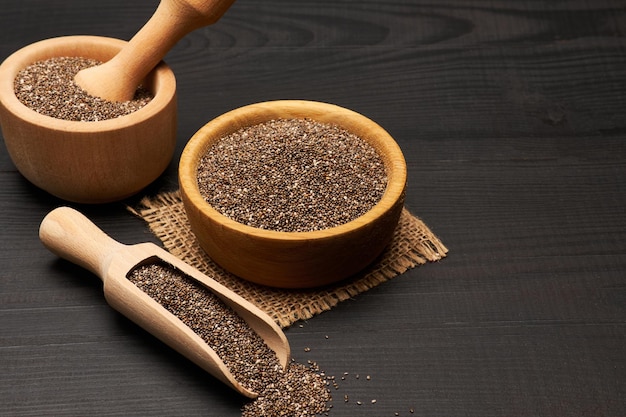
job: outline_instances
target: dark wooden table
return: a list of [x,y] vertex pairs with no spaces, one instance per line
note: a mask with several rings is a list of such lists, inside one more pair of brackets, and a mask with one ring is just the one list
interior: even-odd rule
[[[451,250],[447,259],[414,270],[286,331],[297,361],[315,360],[329,374],[351,373],[335,396],[333,416],[411,416],[478,416],[626,416],[626,5],[623,1],[453,0],[401,0],[269,1],[239,0],[216,25],[198,30],[182,40],[165,58],[177,74],[180,109],[177,153],[166,173],[141,194],[119,203],[96,206],[75,205],[114,238],[129,244],[155,240],[143,222],[125,210],[143,196],[177,188],[177,160],[188,138],[207,121],[228,110],[253,102],[289,98],[326,101],[356,110],[377,121],[395,137],[405,153],[409,170],[407,208],[425,220]],[[52,255],[38,242],[38,224],[50,209],[65,203],[32,186],[16,170],[2,144],[0,158],[0,414],[4,416],[87,415],[238,416],[244,400],[111,309],[104,301],[97,277]],[[0,59],[40,39],[71,34],[92,34],[129,39],[154,11],[158,1],[4,0],[0,12]]]

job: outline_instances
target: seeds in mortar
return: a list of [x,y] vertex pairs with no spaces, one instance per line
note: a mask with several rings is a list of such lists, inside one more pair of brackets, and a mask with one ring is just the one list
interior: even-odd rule
[[220,213],[242,224],[263,229],[291,232],[302,232],[326,229],[346,223],[366,213],[381,199],[387,184],[387,179],[382,159],[373,147],[357,136],[338,126],[307,119],[277,119],[244,128],[223,137],[210,147],[200,161],[197,174],[200,193],[206,201]]
[[19,72],[14,81],[14,89],[18,100],[28,107],[41,114],[60,119],[74,121],[98,121],[116,118],[136,111],[147,104],[153,98],[151,92],[144,88],[138,88],[132,101],[123,102],[113,102],[89,95],[74,82],[74,77],[80,70],[101,64],[99,61],[80,57],[56,57],[33,63]]
[[127,278],[148,295],[177,317],[203,339],[217,354],[224,362],[238,382],[246,388],[259,394],[257,399],[245,405],[242,411],[242,417],[277,416],[309,417],[327,411],[326,403],[331,400],[331,396],[317,368],[292,362],[283,370],[276,355],[265,343],[261,337],[249,327],[247,323],[218,297],[201,284],[169,265],[162,263],[154,263],[137,267],[128,274]]

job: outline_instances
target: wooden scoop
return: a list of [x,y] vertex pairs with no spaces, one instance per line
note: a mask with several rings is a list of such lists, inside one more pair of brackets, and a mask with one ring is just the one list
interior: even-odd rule
[[233,0],[161,0],[154,14],[145,25],[114,58],[101,65],[80,71],[75,77],[75,82],[84,90],[91,95],[111,101],[125,102],[132,99],[138,86],[146,76],[178,41],[188,33],[203,26],[215,23],[235,1]]
[[258,394],[243,387],[234,377],[214,350],[178,318],[128,280],[127,275],[138,266],[162,261],[176,268],[202,284],[229,306],[255,331],[276,354],[284,369],[290,359],[290,348],[285,335],[275,322],[261,310],[235,293],[159,247],[152,243],[144,243],[128,246],[115,241],[79,212],[68,207],[60,207],[50,212],[42,221],[39,232],[40,239],[47,248],[57,255],[89,270],[101,278],[104,284],[104,294],[108,303],[117,310],[211,374],[247,397],[256,398]]

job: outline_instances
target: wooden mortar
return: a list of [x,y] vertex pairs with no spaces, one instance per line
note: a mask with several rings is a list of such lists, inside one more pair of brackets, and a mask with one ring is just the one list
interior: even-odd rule
[[117,39],[92,36],[67,36],[40,41],[24,47],[7,58],[0,66],[0,121],[7,150],[13,162],[22,175],[35,185],[62,199],[79,203],[104,203],[120,200],[138,192],[160,176],[172,159],[176,143],[176,84],[174,74],[163,61],[147,76],[143,83],[155,96],[145,107],[130,114],[114,119],[95,122],[68,121],[39,114],[22,103],[16,97],[13,84],[18,72],[37,61],[63,56],[92,58],[104,62],[108,61],[120,51],[127,42]]
[[[179,180],[182,199],[192,229],[202,247],[213,260],[231,273],[258,284],[283,288],[306,288],[322,286],[344,279],[364,269],[379,256],[391,240],[403,208],[407,177],[405,160],[400,148],[390,135],[378,124],[358,113],[335,105],[317,102],[284,100],[254,104],[231,111],[213,120],[200,129],[189,141],[182,154],[179,166]],[[199,162],[210,146],[221,138],[241,128],[279,118],[308,118],[322,122],[335,124],[353,133],[373,146],[383,159],[388,180],[388,185],[381,199],[371,210],[354,220],[339,226],[313,232],[283,232],[254,228],[234,221],[221,214],[205,201],[200,192],[197,179]]]

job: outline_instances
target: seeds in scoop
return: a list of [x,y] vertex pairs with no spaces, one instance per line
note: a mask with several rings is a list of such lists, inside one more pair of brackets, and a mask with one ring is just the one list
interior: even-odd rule
[[311,363],[308,367],[291,361],[284,371],[274,352],[268,347],[260,336],[249,327],[245,321],[208,289],[185,274],[166,264],[155,263],[140,266],[131,271],[127,277],[131,282],[177,317],[203,339],[218,355],[224,362],[238,382],[248,389],[259,394],[257,399],[245,405],[242,410],[242,417],[279,416],[307,417],[328,411],[326,403],[332,399],[316,364]]
[[200,161],[197,174],[200,193],[206,201],[220,213],[242,224],[261,229],[291,232],[302,232],[326,229],[347,223],[366,213],[381,199],[387,184],[387,179],[382,159],[373,147],[357,136],[338,126],[307,119],[278,119],[243,128],[223,137],[210,147]]
[[74,82],[74,77],[80,70],[101,64],[99,61],[80,57],[56,57],[34,63],[21,70],[17,75],[14,81],[14,89],[17,99],[31,109],[41,114],[63,120],[91,122],[112,119],[129,114],[143,107],[153,98],[151,93],[143,87],[138,89],[133,100],[125,102],[113,102],[89,95]]

